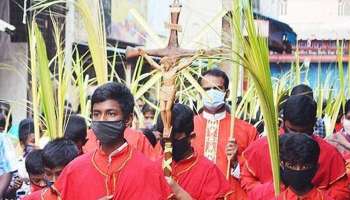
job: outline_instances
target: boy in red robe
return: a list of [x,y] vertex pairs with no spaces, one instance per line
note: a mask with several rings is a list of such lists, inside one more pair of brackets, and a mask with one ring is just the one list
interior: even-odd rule
[[[347,177],[345,171],[345,163],[340,153],[331,145],[319,137],[313,134],[313,129],[316,118],[316,103],[309,96],[300,95],[289,97],[285,105],[283,115],[283,130],[290,133],[293,132],[306,133],[318,143],[320,148],[319,167],[312,181],[315,186],[321,189],[327,190],[328,194],[336,200],[345,200],[350,198],[350,192],[348,186]],[[272,175],[269,151],[266,136],[256,141],[249,146],[243,154],[245,161],[241,175],[241,186],[248,192],[258,185],[266,183],[272,180]]]
[[[172,155],[173,159],[172,166],[172,179],[168,180],[176,199],[187,199],[208,200],[223,199],[231,195],[233,196],[229,183],[225,178],[216,165],[203,156],[196,153],[191,146],[191,138],[195,137],[193,131],[194,127],[193,118],[194,117],[193,112],[189,107],[181,104],[174,104],[172,111],[172,132],[171,139],[173,147]],[[163,132],[163,123],[159,115],[156,127],[159,132]]]
[[44,178],[44,167],[42,159],[42,150],[34,150],[28,154],[25,160],[25,164],[26,170],[29,176],[31,193],[42,189],[46,187],[46,182]]
[[157,200],[164,200],[171,196],[170,188],[167,184],[160,168],[138,151],[131,146],[124,137],[124,130],[131,124],[134,105],[134,100],[132,95],[127,87],[118,83],[107,83],[97,88],[91,98],[92,110],[92,129],[100,145],[98,149],[92,152],[84,154],[76,159],[67,166],[59,178],[52,187],[54,193],[62,199],[68,200],[125,199],[132,200],[144,199]]
[[[47,144],[42,151],[42,163],[44,167],[44,178],[48,186],[51,186],[56,180],[61,173],[64,167],[70,162],[78,156],[79,152],[77,147],[73,141],[61,138],[52,141]],[[29,195],[23,198],[23,200],[41,200],[43,196],[47,195],[50,188],[46,187],[32,193]],[[30,180],[32,181],[34,177]]]
[[306,200],[333,200],[325,191],[317,188],[311,182],[318,168],[318,162],[320,151],[318,143],[306,134],[300,133],[287,133],[280,136],[280,140],[279,145],[281,165],[281,179],[282,183],[281,188],[281,192],[276,199],[275,197],[274,190],[272,181],[259,186],[253,189],[249,194],[249,200],[282,200],[286,199],[291,200],[297,200],[301,199]]

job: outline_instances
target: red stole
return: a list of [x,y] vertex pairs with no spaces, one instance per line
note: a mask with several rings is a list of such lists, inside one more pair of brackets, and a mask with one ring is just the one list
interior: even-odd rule
[[55,190],[59,193],[64,200],[95,200],[109,195],[113,195],[113,200],[126,199],[165,200],[170,194],[170,188],[166,183],[161,171],[153,162],[149,160],[136,150],[128,146],[113,156],[110,163],[108,156],[100,150],[82,155],[70,163],[64,170],[54,185]]
[[[219,121],[219,128],[217,138],[216,159],[212,161],[218,166],[222,173],[226,175],[227,167],[227,159],[225,151],[226,146],[228,142],[230,134],[230,122],[231,116],[227,112],[225,118]],[[235,119],[234,136],[235,140],[238,145],[238,159],[241,164],[241,155],[244,150],[248,147],[250,143],[257,139],[258,135],[256,128],[243,120]],[[200,155],[205,155],[206,150],[205,148],[206,140],[210,140],[212,138],[206,138],[207,120],[203,117],[203,113],[194,117],[194,132],[196,133],[196,137],[193,139],[192,144],[199,156]]]

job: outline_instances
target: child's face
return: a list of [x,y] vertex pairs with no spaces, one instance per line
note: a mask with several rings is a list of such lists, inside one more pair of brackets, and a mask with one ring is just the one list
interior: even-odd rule
[[64,167],[57,167],[52,169],[48,168],[45,167],[44,169],[45,175],[45,179],[50,182],[54,183],[57,179],[62,171]]
[[26,140],[26,144],[24,145],[28,145],[35,146],[35,137],[34,133],[30,133],[32,134],[29,134]]
[[151,128],[153,124],[154,114],[153,112],[148,112],[144,113],[144,124],[145,128]]
[[32,190],[32,192],[43,189],[45,186],[46,188],[46,182],[44,178],[44,174],[37,175],[31,174],[29,174],[30,183]]

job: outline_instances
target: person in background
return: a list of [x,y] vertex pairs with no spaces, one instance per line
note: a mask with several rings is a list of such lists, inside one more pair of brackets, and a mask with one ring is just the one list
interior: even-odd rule
[[11,199],[18,197],[18,195],[24,195],[28,193],[30,187],[29,184],[29,177],[27,172],[25,168],[25,160],[28,154],[32,151],[37,148],[35,145],[34,127],[34,123],[32,119],[28,118],[29,119],[23,119],[19,124],[18,133],[20,149],[20,153],[18,161],[17,171],[13,174],[13,177],[9,188],[6,195],[6,198]]
[[29,175],[30,187],[30,191],[33,192],[40,190],[46,187],[47,185],[46,181],[45,180],[44,168],[43,159],[43,150],[34,150],[28,154],[27,159],[26,157],[25,165],[27,172]]
[[142,128],[151,129],[153,128],[154,119],[155,115],[155,109],[150,106],[151,105],[145,104],[142,109],[143,119],[144,117],[143,125],[144,127]]
[[343,156],[346,161],[346,165],[348,177],[350,176],[350,100],[347,100],[347,101],[345,105],[344,115],[342,116],[340,122],[341,120],[342,127],[338,132],[328,137],[327,136],[327,141],[331,144],[338,149],[338,150]]
[[[50,188],[55,182],[67,164],[69,163],[79,155],[79,151],[77,147],[73,141],[63,138],[59,138],[49,142],[42,151],[42,161],[44,169],[44,177],[47,187],[43,188],[45,189],[38,190],[24,197],[23,200],[40,200],[48,195],[50,198]],[[41,182],[41,176],[36,180]],[[43,185],[43,183],[40,184]]]
[[20,144],[23,150],[23,157],[25,158],[29,152],[30,153],[33,149],[37,148],[35,146],[34,124],[33,120],[28,118],[29,119],[24,119],[20,122],[19,127],[19,138]]
[[[291,96],[296,95],[305,95],[312,99],[314,99],[313,92],[312,88],[307,85],[303,84],[299,84],[293,88],[291,92]],[[326,130],[324,120],[321,118],[317,118],[314,128],[314,134],[318,135],[319,137],[324,138],[326,137]]]
[[344,155],[350,154],[350,100],[348,100],[345,105],[344,115],[341,117],[341,121],[342,127],[339,132],[336,133],[328,137],[327,140],[330,143],[338,149],[338,151]]
[[6,117],[4,114],[0,113],[0,198],[1,200],[8,191],[11,180],[13,175],[17,170],[17,164],[16,153],[15,149],[11,140],[4,132],[6,128]]
[[87,125],[85,120],[83,117],[76,115],[71,115],[68,120],[67,123],[64,133],[64,138],[71,140],[75,143],[79,150],[79,155],[83,154],[83,147],[86,143],[88,141],[87,136]]
[[26,156],[25,165],[26,171],[29,176],[27,180],[25,178],[23,186],[18,190],[16,196],[21,199],[25,196],[42,189],[46,187],[46,182],[44,178],[44,170],[42,158],[42,150],[33,150]]

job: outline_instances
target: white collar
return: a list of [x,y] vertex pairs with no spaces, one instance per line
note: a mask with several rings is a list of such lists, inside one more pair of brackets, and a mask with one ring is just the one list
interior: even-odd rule
[[123,150],[124,149],[128,146],[128,144],[126,141],[124,144],[119,147],[111,153],[110,154],[108,157],[109,158],[109,162],[113,161],[112,160],[112,157]]
[[208,120],[214,121],[218,121],[224,119],[226,116],[226,111],[223,111],[219,113],[212,114],[205,111],[203,111],[203,117]]

